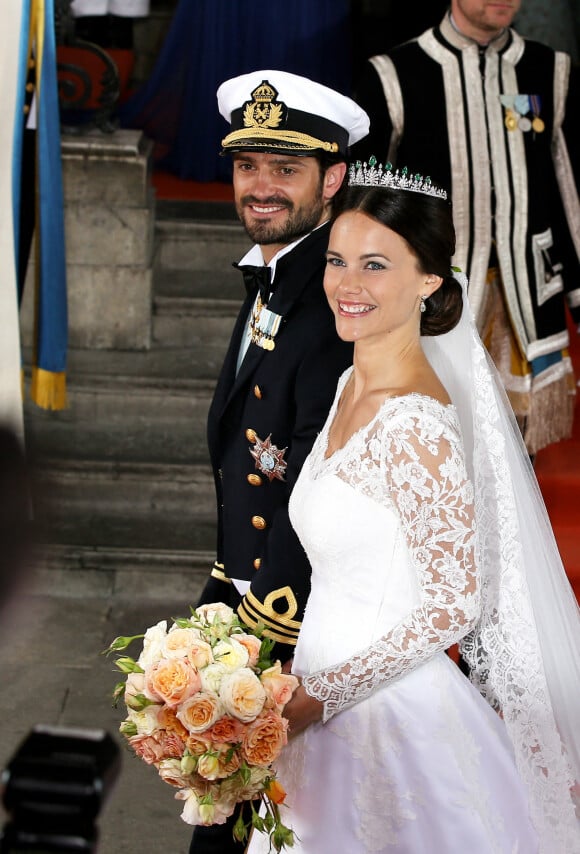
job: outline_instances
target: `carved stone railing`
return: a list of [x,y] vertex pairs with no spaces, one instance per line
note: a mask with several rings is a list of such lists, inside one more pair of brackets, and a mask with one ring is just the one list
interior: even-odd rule
[[95,43],[77,38],[74,18],[70,8],[72,0],[55,0],[55,31],[57,47],[57,67],[62,130],[67,133],[82,133],[95,127],[106,133],[112,133],[119,125],[113,113],[120,94],[120,83],[118,70],[114,61],[104,49]]

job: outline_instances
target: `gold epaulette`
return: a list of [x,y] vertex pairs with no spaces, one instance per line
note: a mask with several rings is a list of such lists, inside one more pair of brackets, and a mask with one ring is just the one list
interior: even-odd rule
[[224,569],[224,564],[215,561],[211,571],[211,576],[226,583],[231,584],[231,579],[225,574]]
[[[291,588],[287,586],[270,592],[262,604],[250,590],[245,596],[238,607],[238,615],[245,624],[253,628],[259,623],[265,626],[264,634],[269,637],[279,642],[295,646],[301,625],[301,621],[293,619],[298,609],[296,599]],[[283,613],[274,608],[274,604],[286,605],[286,609]]]

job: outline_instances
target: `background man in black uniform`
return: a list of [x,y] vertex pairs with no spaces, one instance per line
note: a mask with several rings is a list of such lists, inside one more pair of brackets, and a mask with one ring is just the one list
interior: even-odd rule
[[[328,413],[340,373],[352,362],[352,347],[339,341],[322,286],[332,202],[344,179],[348,148],[368,132],[368,116],[350,99],[312,81],[288,73],[268,70],[247,74],[225,82],[218,90],[219,110],[232,127],[222,143],[223,151],[232,153],[234,191],[238,215],[255,245],[239,263],[248,292],[235,326],[208,417],[208,442],[215,479],[218,510],[217,559],[199,602],[223,601],[237,609],[241,619],[251,627],[263,622],[268,635],[277,641],[276,655],[284,662],[292,656],[310,586],[310,566],[288,519],[288,499],[298,473]],[[190,852],[242,852],[246,846],[234,843],[230,824],[195,830]]]

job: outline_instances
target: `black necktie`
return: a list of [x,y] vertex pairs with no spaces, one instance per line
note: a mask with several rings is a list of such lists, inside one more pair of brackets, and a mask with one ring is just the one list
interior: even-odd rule
[[252,293],[257,286],[260,293],[260,298],[263,305],[267,304],[272,289],[271,278],[271,268],[265,265],[260,266],[246,265],[240,265],[234,262],[233,266],[242,272],[245,286],[248,293]]

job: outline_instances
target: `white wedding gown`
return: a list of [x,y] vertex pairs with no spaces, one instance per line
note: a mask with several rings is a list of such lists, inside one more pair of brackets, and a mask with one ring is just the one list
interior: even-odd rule
[[[295,854],[361,854],[368,852],[435,854],[536,854],[539,845],[528,817],[527,801],[502,721],[443,650],[468,632],[479,612],[472,515],[472,487],[467,478],[455,409],[419,394],[387,399],[369,425],[355,433],[344,447],[326,458],[329,428],[349,371],[340,380],[335,402],[291,495],[290,516],[312,564],[312,588],[296,649],[293,671],[304,677],[309,692],[325,701],[325,722],[313,726],[290,742],[277,763],[278,778],[288,792],[281,818],[296,832]],[[248,850],[252,854],[270,851],[267,836],[254,831]]]

